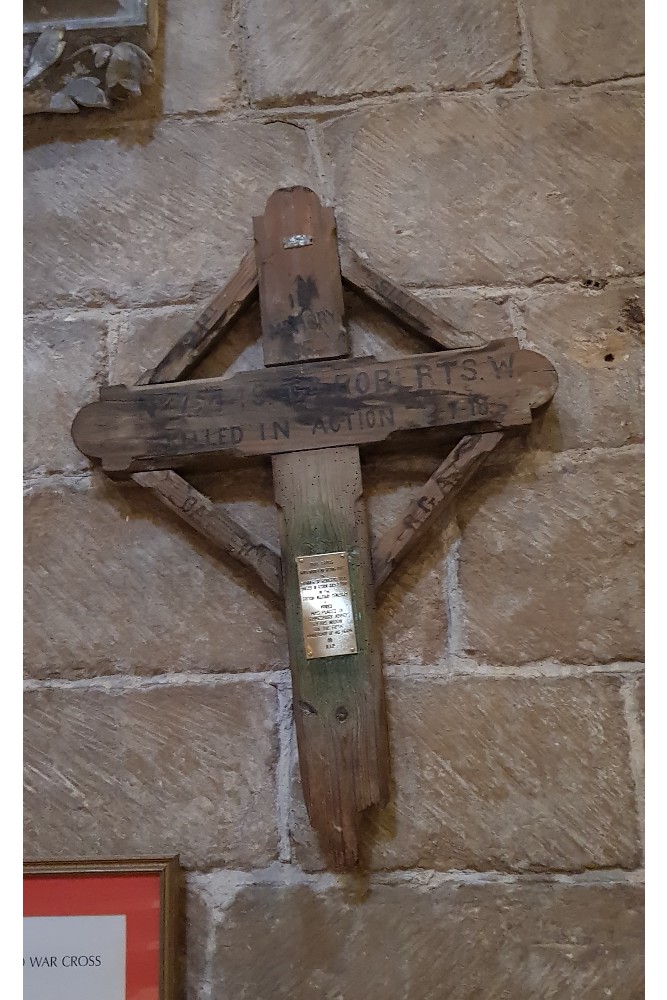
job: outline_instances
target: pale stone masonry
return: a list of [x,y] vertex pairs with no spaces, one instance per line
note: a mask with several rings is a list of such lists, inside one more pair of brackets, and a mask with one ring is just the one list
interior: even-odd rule
[[[643,735],[642,557],[643,411],[643,12],[635,0],[470,0],[325,3],[320,0],[165,0],[156,62],[160,83],[121,112],[33,118],[26,123],[25,186],[25,666],[26,856],[35,857],[181,854],[187,875],[187,1000],[473,1000],[635,1000],[642,995]],[[73,415],[105,383],[130,382],[160,357],[232,271],[251,239],[251,222],[275,187],[306,183],[336,209],[341,237],[461,329],[462,346],[513,334],[551,359],[561,378],[555,401],[522,441],[507,441],[461,499],[452,522],[436,529],[382,590],[378,607],[390,712],[394,794],[389,809],[370,818],[364,846],[365,876],[344,878],[328,874],[305,815],[296,766],[285,627],[280,603],[135,486],[110,483],[75,450],[68,433]],[[440,460],[436,448],[365,463],[364,478],[376,537]],[[270,470],[258,464],[195,483],[265,539],[277,546]],[[351,294],[345,301],[355,351],[391,357],[420,346]],[[260,367],[258,310],[254,308],[199,370],[201,375]]]

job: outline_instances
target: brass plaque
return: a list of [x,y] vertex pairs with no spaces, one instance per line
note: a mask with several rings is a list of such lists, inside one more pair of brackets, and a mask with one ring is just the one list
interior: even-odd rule
[[355,654],[357,649],[349,575],[348,553],[343,551],[296,557],[300,594],[303,636],[307,659]]

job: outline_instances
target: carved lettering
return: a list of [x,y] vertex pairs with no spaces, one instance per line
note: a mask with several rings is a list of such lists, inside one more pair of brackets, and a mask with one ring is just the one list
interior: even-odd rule
[[498,361],[493,355],[487,355],[488,359],[491,363],[496,378],[513,377],[513,368],[514,354],[512,353]]
[[389,371],[386,369],[380,369],[375,372],[375,390],[378,394],[384,392],[391,390],[391,380]]
[[451,370],[459,364],[456,360],[450,361],[444,360],[440,361],[440,360],[436,362],[437,366],[443,368],[445,372],[446,382],[447,386],[451,384]]
[[461,373],[461,378],[466,381],[476,380],[478,377],[476,362],[473,358],[467,358],[461,362],[461,368],[465,370],[465,374]]
[[313,421],[311,433],[338,434],[341,430],[346,431],[372,429],[377,426],[384,427],[394,427],[396,422],[393,407],[369,407],[350,412],[336,417],[328,415],[319,416]]
[[470,410],[472,416],[484,416],[488,415],[489,411],[488,401],[487,397],[479,395],[471,395],[469,398]]
[[430,365],[426,364],[415,364],[415,371],[417,378],[417,388],[421,390],[424,386],[424,380],[427,379],[432,386],[433,382],[433,377],[431,371]]
[[350,388],[350,375],[337,374],[335,380],[335,386],[344,390],[345,394],[349,394]]
[[367,372],[363,371],[358,373],[355,378],[355,389],[357,393],[363,395],[369,392],[370,384],[370,378]]

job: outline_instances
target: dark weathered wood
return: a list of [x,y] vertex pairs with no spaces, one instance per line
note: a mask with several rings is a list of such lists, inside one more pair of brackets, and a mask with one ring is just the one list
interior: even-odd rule
[[[84,454],[101,459],[106,471],[128,474],[214,543],[257,572],[270,590],[285,596],[300,768],[308,813],[334,868],[347,869],[358,863],[361,814],[371,806],[387,803],[389,784],[389,755],[379,646],[374,631],[374,583],[357,443],[381,443],[398,431],[405,441],[419,428],[431,427],[438,436],[470,430],[411,501],[404,515],[379,541],[373,554],[377,588],[433,522],[446,514],[458,493],[504,436],[500,429],[520,426],[531,421],[531,411],[552,399],[558,379],[549,361],[510,338],[478,348],[467,348],[466,337],[413,296],[383,277],[351,251],[345,253],[344,273],[347,283],[390,311],[405,326],[442,347],[462,349],[382,362],[372,358],[344,359],[349,352],[333,216],[307,188],[294,188],[274,193],[263,216],[254,220],[257,267],[247,255],[234,278],[166,357],[134,387],[116,386],[101,390],[100,401],[81,409],[72,427],[75,441]],[[172,471],[141,471],[178,468],[209,468],[229,454],[272,455],[283,559],[248,533]],[[259,287],[265,371],[171,385],[193,368]],[[306,651],[298,566],[304,574],[310,649]],[[331,553],[316,572],[307,558]],[[349,601],[346,608],[344,564],[349,563]],[[347,612],[352,608],[355,642]]]
[[[359,857],[358,834],[362,811],[371,806],[385,803],[388,796],[388,744],[379,647],[373,632],[373,590],[369,542],[357,447],[279,455],[273,460],[275,497],[279,508],[283,575],[300,769],[308,814],[334,869],[354,867]],[[272,365],[346,353],[349,349],[344,331],[342,285],[335,244],[333,215],[320,209],[315,195],[304,189],[294,189],[271,196],[261,225],[255,219],[260,271],[260,300],[265,358]],[[296,564],[297,556],[345,550],[349,555],[350,580],[358,653],[333,657],[306,659]],[[313,289],[312,323],[293,326],[296,276],[303,286]],[[283,240],[298,232],[314,234],[312,248],[283,249]],[[283,369],[269,374],[280,396],[289,373]],[[302,221],[307,214],[309,219],[326,219],[326,225],[310,228]],[[271,267],[263,266],[268,245],[272,252]],[[323,366],[303,365],[304,374]],[[294,255],[307,253],[298,264]],[[270,244],[260,235],[271,233]],[[317,443],[311,431],[310,448]]]
[[435,521],[441,522],[445,514],[461,491],[504,437],[500,431],[485,434],[464,436],[424,485],[411,499],[404,513],[380,538],[374,547],[372,559],[375,585],[378,590],[394,569]]
[[139,387],[112,386],[101,391],[101,401],[81,409],[73,425],[73,436],[81,452],[101,460],[106,471],[129,472],[164,468],[195,468],[200,461],[228,451],[243,455],[273,454],[380,441],[396,433],[422,427],[455,426],[461,431],[481,432],[531,423],[531,410],[549,401],[558,383],[552,365],[538,353],[520,349],[517,339],[509,338],[480,348],[420,355],[389,361],[361,358],[298,365],[238,374],[229,379],[193,380],[184,385],[162,385]]
[[[132,477],[139,485],[150,488],[153,494],[166,506],[218,547],[258,574],[266,586],[278,596],[283,592],[279,556],[268,547],[255,540],[230,517],[220,510],[173,471],[137,473]],[[177,342],[152,369],[147,370],[137,381],[137,386],[173,382],[182,378],[200,362],[253,299],[257,291],[257,273],[254,252],[248,251],[234,274]]]
[[456,349],[466,345],[466,335],[438,315],[415,296],[395,284],[378,272],[349,247],[343,246],[341,250],[341,267],[344,282],[382,307],[409,329],[430,341],[448,349]]
[[[371,806],[387,803],[389,777],[388,748],[380,653],[374,622],[374,600],[366,509],[363,496],[358,448],[350,447],[276,456],[273,460],[275,497],[280,511],[283,574],[301,780],[309,817],[334,868],[347,868],[357,864],[360,813]],[[303,640],[296,563],[297,556],[346,550],[349,554],[350,578],[358,652],[354,654],[307,660]]]
[[277,190],[269,197],[264,215],[253,220],[260,291],[260,308],[262,317],[264,364],[268,366],[287,364],[293,362],[344,357],[349,351],[349,341],[343,320],[343,297],[333,209],[322,206],[314,192],[304,187]]
[[222,549],[248,568],[256,572],[267,588],[278,596],[282,596],[282,577],[280,556],[267,545],[257,540],[211,501],[173,471],[136,473],[133,477],[134,481],[152,491],[165,505],[217,547]]
[[208,353],[222,334],[227,331],[242,311],[253,299],[257,290],[257,270],[253,250],[246,253],[235,273],[194,322],[156,366],[143,374],[136,384],[141,385],[170,382],[184,378]]

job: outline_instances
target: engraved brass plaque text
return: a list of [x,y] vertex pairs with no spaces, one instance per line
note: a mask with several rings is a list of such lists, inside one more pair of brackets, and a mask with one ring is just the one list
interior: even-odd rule
[[338,656],[356,653],[357,649],[349,575],[348,552],[332,552],[300,557],[296,558],[299,584],[304,645],[308,659]]

